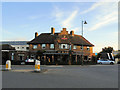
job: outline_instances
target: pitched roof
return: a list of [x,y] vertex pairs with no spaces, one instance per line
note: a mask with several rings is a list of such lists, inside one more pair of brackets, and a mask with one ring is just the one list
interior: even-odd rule
[[3,47],[0,49],[5,50],[15,50],[15,48],[8,44],[3,44],[1,45],[0,46],[1,47]]
[[27,43],[30,44],[38,44],[41,43],[39,44],[44,43],[45,44],[50,43],[54,43],[55,36],[53,35],[51,35],[47,33],[42,33],[44,34],[40,34],[40,35],[29,42]]
[[86,39],[80,35],[73,35],[75,36],[71,39],[71,43],[75,44],[82,45],[82,44],[86,46],[95,46],[92,44]]
[[27,45],[27,42],[29,41],[0,41],[0,45],[4,44],[15,45]]
[[65,43],[70,44],[71,41],[72,44],[81,45],[83,44],[85,46],[94,46],[94,45],[90,43],[90,42],[80,35],[76,35],[76,34],[73,36],[72,37],[69,33],[67,39],[66,40],[60,39],[59,35],[58,34],[60,33],[56,33],[53,35],[50,34],[52,33],[44,33],[40,34],[40,35],[29,42],[27,43],[30,44],[48,44],[55,43],[55,39],[56,41],[57,39],[58,43]]

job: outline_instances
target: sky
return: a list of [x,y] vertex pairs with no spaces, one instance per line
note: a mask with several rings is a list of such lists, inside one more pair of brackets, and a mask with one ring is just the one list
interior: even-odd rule
[[67,28],[68,31],[74,30],[75,34],[77,34],[81,35],[82,27],[82,21],[86,20],[88,24],[83,24],[84,37],[93,44],[95,45],[93,51],[95,52],[99,52],[105,47],[111,46],[115,50],[119,49],[118,48],[118,3],[116,2],[3,2],[2,5],[2,41],[29,41],[33,39],[35,35],[35,32],[38,32],[38,34],[51,32],[51,27],[55,27],[55,32],[60,32],[63,28]]

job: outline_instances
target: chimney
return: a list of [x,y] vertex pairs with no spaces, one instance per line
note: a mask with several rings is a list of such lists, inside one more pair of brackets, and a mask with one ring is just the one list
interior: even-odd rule
[[66,31],[66,28],[63,28],[63,31]]
[[37,34],[39,33],[35,32],[35,38],[39,35]]
[[51,29],[51,33],[53,36],[55,32],[55,28],[52,27]]
[[72,31],[70,32],[71,36],[74,36],[74,31]]

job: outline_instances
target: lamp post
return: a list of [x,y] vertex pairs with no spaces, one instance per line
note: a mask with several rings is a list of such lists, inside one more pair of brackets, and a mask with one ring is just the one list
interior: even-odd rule
[[[83,64],[84,59],[83,54],[83,42],[81,43],[82,45],[82,66]],[[87,24],[87,22],[86,21],[82,21],[82,38],[83,36],[83,24]]]
[[72,62],[71,57],[72,56],[71,49],[71,43],[70,41],[69,52],[69,65],[71,65],[71,60]]

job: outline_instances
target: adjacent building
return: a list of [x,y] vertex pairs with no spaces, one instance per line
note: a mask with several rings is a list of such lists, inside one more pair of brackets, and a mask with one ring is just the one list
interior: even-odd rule
[[112,52],[114,56],[115,56],[120,53],[120,50],[116,50],[118,51],[114,51]]
[[114,51],[112,52],[114,57],[115,57],[115,61],[116,63],[120,63],[120,55],[119,57],[120,53],[120,50],[116,50],[118,51]]
[[28,58],[29,58],[28,55],[29,49],[29,45],[26,43],[29,41],[2,41],[1,43],[0,41],[0,46],[2,46],[1,50],[2,52],[2,63],[5,64],[6,60],[18,61],[22,61]]
[[29,45],[26,43],[29,41],[4,41],[0,42],[0,44],[4,44],[2,45],[6,44],[10,45],[16,49],[14,50],[23,51],[29,51]]
[[[77,63],[81,62],[82,58],[82,56],[84,61],[87,60],[91,60],[91,58],[93,54],[93,46],[95,46],[86,39],[80,35],[74,34],[74,33],[73,29],[69,34],[65,27],[60,31],[62,32],[57,33],[55,32],[55,28],[52,27],[51,29],[51,33],[41,33],[39,36],[37,32],[35,34],[35,38],[29,42],[28,41],[29,47],[29,52],[31,52],[31,58],[36,58],[41,59],[42,62],[49,63],[59,63],[61,62],[70,63],[68,64],[73,63]],[[38,52],[43,52],[43,53],[39,55]]]

